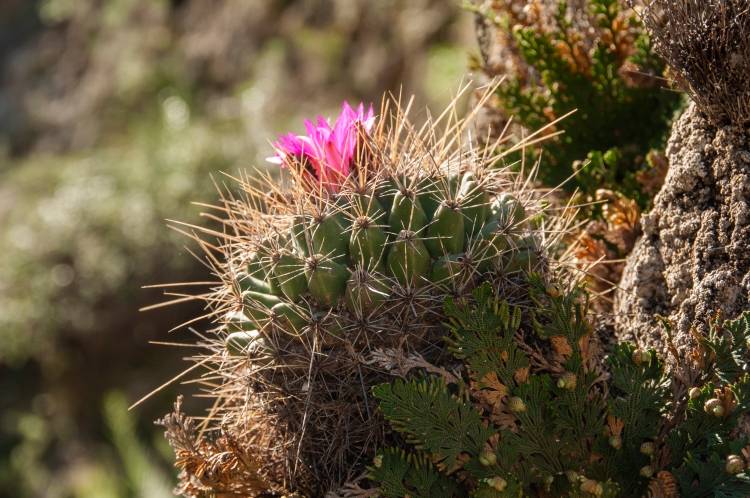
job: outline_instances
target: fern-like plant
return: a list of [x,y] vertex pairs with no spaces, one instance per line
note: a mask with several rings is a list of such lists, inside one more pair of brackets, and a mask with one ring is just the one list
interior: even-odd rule
[[742,498],[750,495],[750,477],[746,472],[750,448],[737,426],[750,407],[749,313],[733,321],[716,321],[709,334],[693,352],[691,365],[673,365],[669,370],[655,352],[639,350],[628,344],[617,344],[603,362],[587,316],[587,297],[579,288],[564,292],[533,277],[532,305],[528,309],[507,305],[488,284],[476,289],[472,298],[448,299],[445,308],[450,333],[446,343],[462,367],[452,373],[424,375],[374,387],[374,394],[393,429],[404,437],[407,450],[392,448],[379,453],[369,471],[383,497],[473,496],[480,497],[722,497]]
[[[486,32],[495,30],[495,38],[479,36],[484,61],[476,63],[489,76],[506,76],[507,82],[498,89],[498,110],[502,116],[511,116],[527,129],[536,129],[574,110],[563,122],[564,134],[546,145],[538,178],[549,185],[559,185],[577,171],[575,178],[565,184],[571,190],[578,188],[592,197],[598,187],[617,190],[645,207],[650,198],[642,189],[643,176],[655,171],[647,156],[650,149],[663,147],[671,118],[680,102],[679,94],[665,88],[664,65],[652,52],[649,37],[634,12],[626,8],[617,0],[588,0],[573,4],[565,0],[550,2],[506,0],[472,6]],[[492,56],[499,52],[511,62],[497,63]]]

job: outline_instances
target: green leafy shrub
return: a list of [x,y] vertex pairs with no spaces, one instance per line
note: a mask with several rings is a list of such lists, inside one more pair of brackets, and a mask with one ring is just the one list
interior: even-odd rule
[[750,407],[750,357],[747,350],[750,337],[750,312],[733,321],[717,322],[693,354],[694,364],[667,368],[654,351],[637,350],[630,344],[618,344],[602,363],[587,315],[587,298],[578,288],[568,293],[534,278],[533,306],[525,309],[508,305],[488,284],[478,288],[470,299],[448,299],[445,308],[450,333],[446,338],[447,346],[464,368],[442,375],[426,375],[376,386],[373,392],[393,429],[402,435],[410,449],[384,449],[376,458],[370,472],[383,497],[474,496],[482,497],[563,496],[745,497],[750,493],[750,477],[746,472],[748,454],[746,434],[738,434],[738,425]]
[[[645,158],[650,149],[663,147],[671,118],[680,102],[679,94],[663,87],[664,66],[652,52],[648,36],[635,14],[621,6],[619,0],[586,0],[584,9],[563,0],[547,3],[531,2],[526,6],[514,0],[493,3],[491,7],[475,9],[485,24],[493,25],[498,32],[496,38],[485,42],[483,69],[489,76],[504,75],[509,79],[498,88],[497,109],[502,116],[513,116],[524,128],[536,130],[573,111],[578,110],[555,126],[565,133],[545,144],[538,178],[548,185],[557,186],[577,172],[575,179],[565,184],[568,189],[578,188],[592,196],[597,188],[614,189],[635,200],[644,208],[649,198],[641,193],[641,186],[636,176],[651,169]],[[513,60],[500,68],[494,67],[490,57],[494,45],[501,45],[503,56]]]

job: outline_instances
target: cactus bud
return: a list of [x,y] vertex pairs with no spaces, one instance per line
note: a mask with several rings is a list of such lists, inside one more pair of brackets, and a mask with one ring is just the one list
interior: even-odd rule
[[697,387],[693,387],[689,390],[688,395],[690,399],[697,399],[701,394],[701,389]]
[[612,435],[611,437],[610,435],[608,442],[611,447],[615,449],[620,449],[622,446],[622,439],[620,436],[616,435]]
[[494,465],[497,461],[497,457],[494,451],[489,450],[485,450],[480,454],[479,459],[481,465],[486,466],[490,466]]
[[745,468],[745,462],[741,456],[737,455],[729,455],[726,460],[725,469],[727,473],[732,474],[738,474],[742,472]]
[[646,465],[641,468],[639,472],[640,475],[645,478],[650,478],[654,475],[654,470],[650,465]]
[[655,444],[652,442],[647,442],[649,441],[642,443],[640,446],[640,452],[645,455],[649,455],[649,456],[653,454],[655,450]]
[[519,397],[512,397],[508,399],[507,406],[510,411],[514,413],[521,413],[526,411],[527,409],[525,402]]

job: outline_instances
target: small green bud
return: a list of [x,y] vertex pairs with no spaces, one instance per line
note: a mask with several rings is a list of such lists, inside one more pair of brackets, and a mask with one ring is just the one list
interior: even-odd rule
[[654,470],[650,465],[646,465],[641,468],[639,474],[643,477],[647,478],[651,478],[654,474]]
[[374,457],[373,463],[376,468],[381,468],[383,464],[383,455],[379,454]]
[[620,436],[614,435],[610,437],[608,441],[610,446],[614,448],[615,449],[620,449],[622,446],[622,439]]
[[727,473],[732,474],[738,474],[745,469],[745,462],[741,456],[737,455],[729,455],[726,460],[725,469]]
[[640,452],[645,455],[651,455],[654,453],[655,449],[655,444],[652,442],[645,442],[641,444],[640,448]]
[[525,412],[527,409],[525,402],[519,397],[512,397],[508,399],[507,405],[508,409],[512,412],[517,413]]
[[701,394],[701,389],[697,387],[693,387],[689,390],[688,394],[690,399],[697,399]]

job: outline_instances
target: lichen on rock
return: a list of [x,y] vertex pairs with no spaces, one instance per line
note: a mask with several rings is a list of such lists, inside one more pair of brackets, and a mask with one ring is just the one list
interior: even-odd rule
[[643,235],[629,258],[617,298],[617,333],[619,338],[635,340],[642,345],[666,347],[657,315],[665,316],[674,325],[674,343],[680,351],[693,342],[691,329],[702,330],[717,311],[727,318],[735,317],[748,307],[750,292],[750,152],[747,132],[741,127],[731,124],[720,127],[713,125],[693,103],[676,122],[667,149],[670,167],[664,186],[657,196],[652,211],[642,218]]

